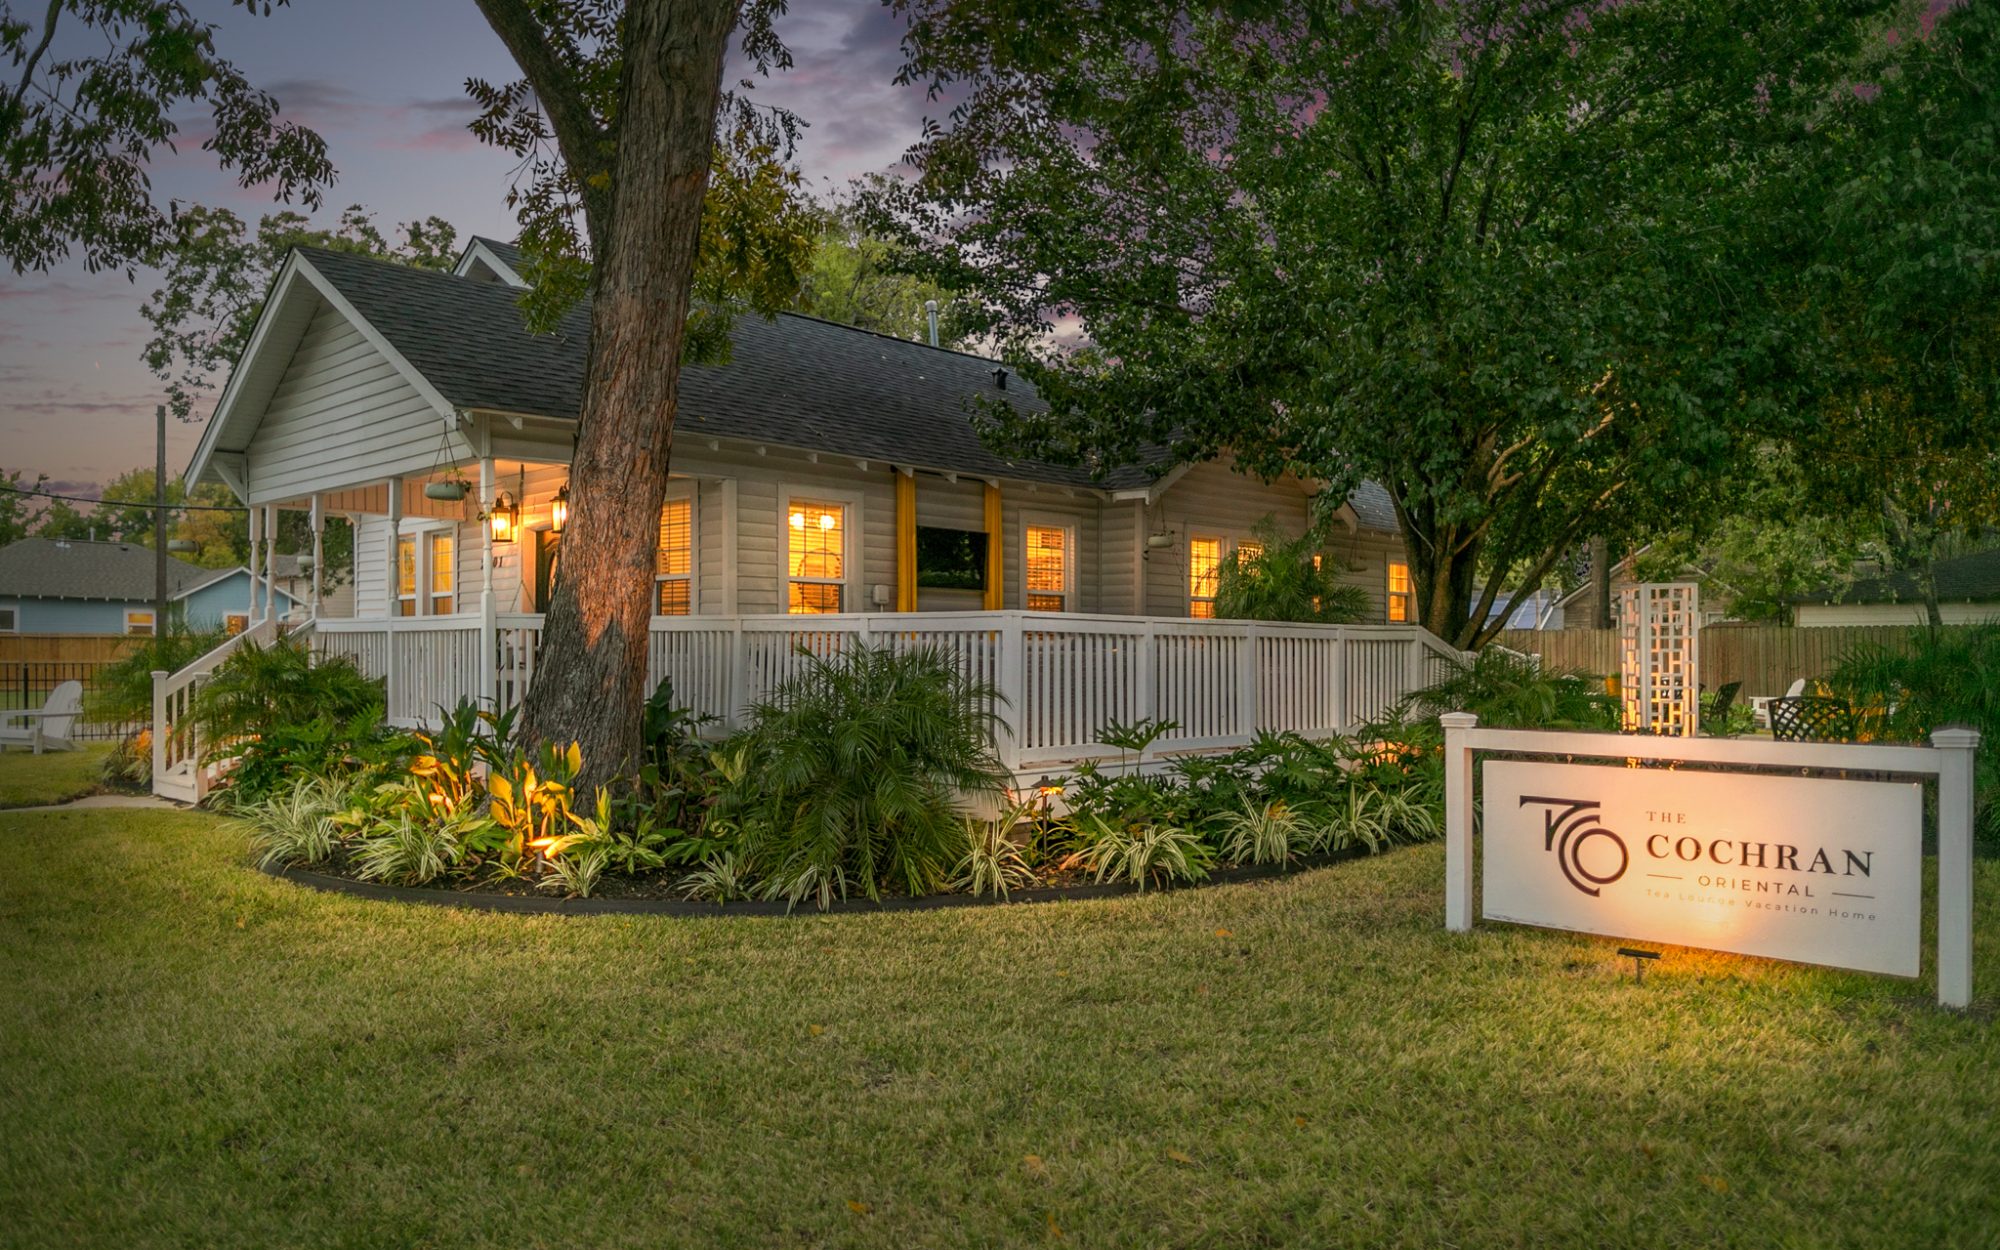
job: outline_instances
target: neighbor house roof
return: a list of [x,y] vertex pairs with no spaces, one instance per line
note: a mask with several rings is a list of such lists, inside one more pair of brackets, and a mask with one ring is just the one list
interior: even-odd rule
[[[29,537],[0,549],[0,598],[49,598],[141,602],[151,600],[155,590],[155,552],[137,543],[70,540]],[[216,569],[201,568],[170,556],[166,559],[169,598],[178,599],[240,571],[234,568]]]
[[[1934,571],[1938,599],[1942,602],[1977,602],[2000,601],[2000,546],[1989,550],[1937,562]],[[1826,587],[1798,597],[1795,602],[1824,603],[1887,603],[1922,602],[1923,594],[1915,571],[1905,570],[1857,580],[1844,588]]]

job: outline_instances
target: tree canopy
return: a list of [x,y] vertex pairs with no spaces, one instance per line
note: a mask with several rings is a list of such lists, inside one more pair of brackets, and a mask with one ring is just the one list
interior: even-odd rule
[[977,317],[1051,401],[1046,417],[1007,420],[999,432],[1024,449],[1102,466],[1136,459],[1149,444],[1195,459],[1227,449],[1255,473],[1296,472],[1339,498],[1361,476],[1382,481],[1403,525],[1422,622],[1460,645],[1478,642],[1502,584],[1531,589],[1584,537],[1635,535],[1707,500],[1754,449],[1795,421],[1799,320],[1788,281],[1807,261],[1794,175],[1879,6],[1840,0],[1507,4],[1494,0],[1054,6],[1030,12],[907,0],[906,76],[964,98],[912,153],[921,175],[876,197],[873,207],[924,260],[924,273],[974,297]]
[[[322,139],[311,130],[280,119],[278,102],[216,52],[215,24],[198,19],[183,0],[50,0],[37,24],[0,2],[0,55],[13,81],[0,83],[0,257],[18,272],[45,269],[76,252],[92,271],[148,263],[174,240],[173,206],[159,203],[151,187],[151,161],[186,132],[204,135],[200,143],[244,188],[270,184],[279,200],[319,207],[321,190],[335,176]],[[273,0],[231,0],[245,15],[270,13]]]

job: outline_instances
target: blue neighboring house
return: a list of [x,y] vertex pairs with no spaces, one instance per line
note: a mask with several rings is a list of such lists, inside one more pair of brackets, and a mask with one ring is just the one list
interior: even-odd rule
[[[152,549],[136,543],[88,541],[31,537],[0,548],[0,633],[46,634],[143,635],[155,633],[155,557]],[[167,571],[170,616],[197,630],[247,628],[252,602],[250,570],[242,566],[224,569],[202,568],[168,556]],[[296,602],[281,590],[276,595],[276,612],[284,616]]]

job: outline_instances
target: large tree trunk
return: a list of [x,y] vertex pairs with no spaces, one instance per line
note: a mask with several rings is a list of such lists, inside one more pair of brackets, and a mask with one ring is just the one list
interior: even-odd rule
[[534,683],[525,702],[523,729],[526,741],[580,742],[587,784],[602,784],[637,764],[645,681],[658,515],[665,496],[682,348],[727,41],[736,17],[736,0],[631,0],[625,19],[621,118],[608,220],[593,222],[593,307],[588,371],[571,478],[571,508]]

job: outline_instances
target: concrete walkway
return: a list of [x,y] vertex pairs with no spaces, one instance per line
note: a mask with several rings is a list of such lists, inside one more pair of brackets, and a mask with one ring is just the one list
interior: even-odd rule
[[114,809],[137,809],[171,811],[188,810],[183,806],[152,795],[129,795],[112,794],[88,796],[62,804],[0,809],[0,817],[11,813]]

